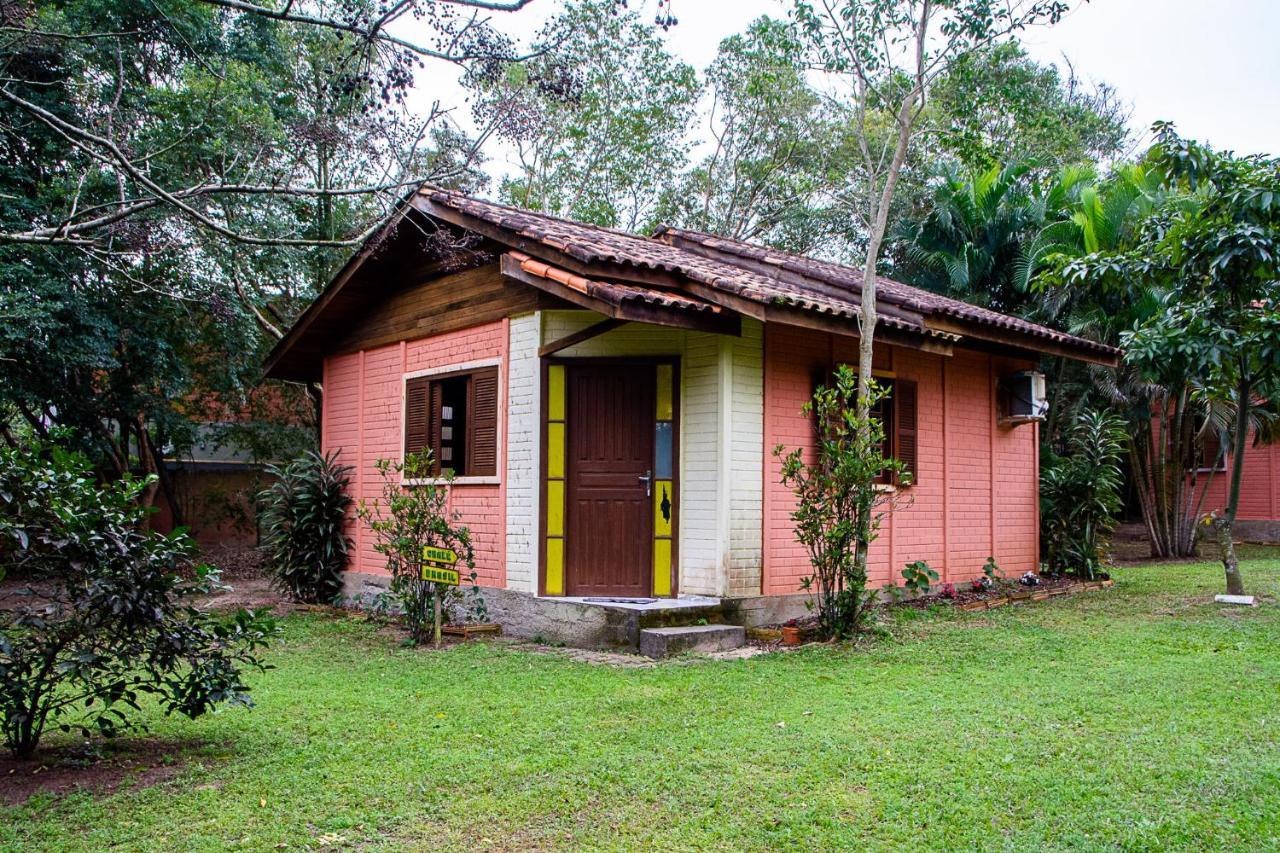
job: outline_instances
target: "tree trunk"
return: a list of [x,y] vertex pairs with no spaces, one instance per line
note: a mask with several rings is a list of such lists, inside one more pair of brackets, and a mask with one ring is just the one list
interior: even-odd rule
[[1249,375],[1242,370],[1237,389],[1237,408],[1234,432],[1232,465],[1228,501],[1223,517],[1216,523],[1223,562],[1228,595],[1244,595],[1245,591],[1234,546],[1233,528],[1238,510],[1246,445],[1248,440],[1249,416],[1252,389]]

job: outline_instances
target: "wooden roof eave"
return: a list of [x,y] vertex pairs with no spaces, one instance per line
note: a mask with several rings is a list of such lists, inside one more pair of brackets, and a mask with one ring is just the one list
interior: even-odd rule
[[333,301],[381,243],[396,229],[410,208],[402,204],[375,233],[368,237],[362,246],[348,261],[325,289],[298,318],[290,329],[275,345],[264,361],[263,372],[264,377],[304,383],[318,380],[319,376],[314,369],[310,371],[288,364],[288,357],[296,344],[305,334],[314,321]]
[[586,263],[537,239],[526,237],[494,223],[438,203],[418,193],[410,200],[410,204],[424,214],[465,229],[580,275],[679,291],[684,289],[684,278],[662,270],[601,261]]
[[1009,329],[994,329],[979,323],[967,323],[948,318],[929,317],[926,321],[926,328],[943,333],[954,334],[974,342],[982,342],[983,346],[971,346],[984,351],[997,351],[1001,348],[1006,348],[1013,354],[1023,355],[1028,352],[1040,355],[1050,355],[1113,368],[1118,367],[1122,354],[1118,351],[1105,351],[1069,342],[1057,341]]
[[565,286],[556,281],[531,274],[522,267],[520,261],[505,253],[501,258],[501,271],[503,275],[611,319],[628,322],[637,322],[735,336],[741,335],[741,321],[737,313],[681,310],[676,308],[633,301],[610,302]]

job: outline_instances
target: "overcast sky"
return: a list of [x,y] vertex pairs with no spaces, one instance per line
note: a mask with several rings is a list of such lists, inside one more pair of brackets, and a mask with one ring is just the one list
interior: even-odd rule
[[[1133,124],[1145,144],[1152,121],[1172,120],[1183,135],[1242,153],[1280,153],[1280,0],[1093,0],[1087,3],[1071,2],[1072,10],[1058,26],[1033,29],[1022,34],[1021,42],[1040,61],[1060,63],[1065,55],[1082,78],[1110,83],[1133,110]],[[786,16],[789,0],[674,0],[674,12],[680,23],[662,36],[672,52],[702,71],[714,57],[721,38],[743,30],[758,15]],[[524,12],[494,21],[517,38],[530,34],[562,4],[557,0],[536,0]],[[438,96],[445,103],[460,103],[462,94],[452,81],[421,76],[415,98],[423,104]],[[630,0],[630,6],[650,18],[658,0]],[[492,171],[506,171],[500,161]]]

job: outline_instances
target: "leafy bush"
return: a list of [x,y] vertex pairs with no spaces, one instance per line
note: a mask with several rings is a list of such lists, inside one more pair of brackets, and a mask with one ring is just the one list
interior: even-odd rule
[[111,735],[130,727],[129,712],[138,710],[141,696],[153,696],[167,712],[196,718],[221,703],[251,704],[242,671],[265,668],[255,653],[276,630],[264,612],[239,612],[227,623],[183,603],[193,595],[210,592],[217,573],[199,566],[189,580],[180,571],[190,569],[194,547],[183,530],[165,536],[142,529],[145,512],[137,500],[152,480],[126,480],[99,487],[85,458],[55,447],[41,445],[0,449],[0,566],[20,569],[30,586],[17,592],[31,602],[0,612],[0,716],[7,747],[18,757],[30,757],[50,723],[65,731]]
[[1124,423],[1117,415],[1101,412],[1083,412],[1071,425],[1068,440],[1068,456],[1049,458],[1042,469],[1040,486],[1042,529],[1048,571],[1075,574],[1092,579],[1104,567],[1109,539],[1116,526],[1116,515],[1122,507],[1121,490],[1123,482],[1120,464],[1126,438]]
[[904,586],[918,595],[926,595],[930,592],[931,584],[939,580],[940,576],[937,571],[930,567],[927,561],[918,560],[907,564],[901,573],[904,580]]
[[[794,491],[797,506],[791,515],[799,542],[808,552],[813,573],[801,581],[802,590],[816,592],[820,635],[827,637],[851,636],[859,630],[865,608],[876,594],[866,589],[868,548],[877,536],[883,517],[894,507],[895,495],[882,488],[883,479],[910,481],[903,464],[884,455],[884,427],[875,415],[860,416],[857,404],[857,376],[846,364],[837,369],[831,387],[819,387],[802,411],[814,418],[818,434],[816,453],[810,463],[801,448],[788,452],[779,444],[773,452],[782,462],[782,483]],[[887,390],[873,383],[869,396],[869,408],[885,396]]]
[[[412,643],[419,644],[426,641],[429,626],[434,626],[434,643],[440,643],[439,625],[435,618],[436,611],[456,619],[455,610],[465,606],[473,619],[484,619],[484,603],[477,588],[473,546],[469,528],[458,524],[460,516],[447,508],[452,475],[440,477],[432,475],[432,453],[428,450],[407,455],[403,464],[381,458],[375,465],[385,481],[381,500],[372,504],[361,501],[357,513],[379,539],[374,549],[385,556],[387,568],[392,576],[391,591],[405,614]],[[459,587],[421,579],[423,552],[427,545],[454,550],[469,572],[461,575],[471,582],[471,600],[466,601]],[[419,481],[415,485],[405,486],[403,480]]]
[[275,586],[301,602],[330,603],[339,596],[351,542],[344,532],[346,517],[352,501],[347,492],[351,467],[338,464],[336,452],[325,456],[310,452],[282,467],[272,466],[266,470],[278,479],[260,494],[263,548],[267,552]]

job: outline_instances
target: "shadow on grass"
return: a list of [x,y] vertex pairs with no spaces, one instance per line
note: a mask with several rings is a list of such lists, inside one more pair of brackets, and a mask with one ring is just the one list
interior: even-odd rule
[[110,794],[122,789],[139,789],[160,784],[179,774],[189,762],[199,758],[207,758],[220,751],[215,744],[200,738],[129,737],[104,741],[96,739],[64,741],[41,747],[31,759],[17,760],[5,753],[0,759],[0,806],[19,806],[37,795],[61,796],[78,791],[87,791],[97,794]]

